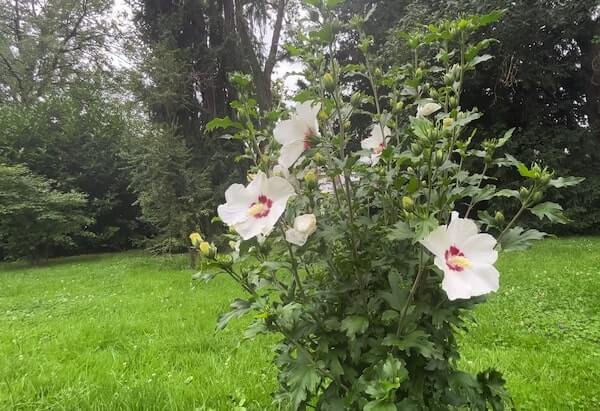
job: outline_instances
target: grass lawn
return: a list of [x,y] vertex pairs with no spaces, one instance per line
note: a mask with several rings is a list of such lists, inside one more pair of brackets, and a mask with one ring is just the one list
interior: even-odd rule
[[[239,404],[249,410],[270,410],[270,392],[275,389],[275,370],[269,363],[273,339],[266,338],[238,345],[242,321],[220,333],[213,332],[216,318],[240,292],[233,283],[223,278],[206,285],[193,284],[184,258],[153,258],[138,252],[59,259],[39,269],[9,263],[0,267],[0,409],[105,410],[131,409],[192,410],[235,410]],[[494,366],[503,372],[519,409],[540,410],[600,409],[600,239],[581,238],[545,241],[527,252],[504,254],[499,261],[502,290],[477,310],[478,324],[462,339],[464,368],[475,371]]]

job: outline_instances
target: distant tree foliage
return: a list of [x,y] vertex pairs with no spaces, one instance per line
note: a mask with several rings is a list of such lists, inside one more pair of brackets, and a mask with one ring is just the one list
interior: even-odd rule
[[50,181],[32,173],[26,168],[22,166],[8,166],[0,163],[0,254],[7,258],[28,258],[35,263],[40,263],[43,259],[47,259],[53,247],[65,247],[74,246],[73,236],[84,232],[86,226],[93,221],[85,214],[86,196],[82,193],[73,191],[63,192],[53,189]]
[[[566,1],[544,0],[484,0],[424,0],[383,0],[379,1],[347,0],[344,18],[354,13],[365,13],[376,5],[366,27],[378,48],[381,58],[390,62],[403,58],[407,50],[399,46],[402,42],[396,37],[399,31],[406,31],[419,24],[426,24],[457,15],[484,13],[494,9],[506,9],[503,20],[478,34],[480,38],[490,37],[498,40],[491,53],[495,56],[493,62],[482,65],[464,93],[462,104],[468,107],[476,106],[487,113],[477,125],[481,135],[492,134],[499,130],[513,127],[517,128],[508,150],[524,161],[542,161],[559,173],[587,177],[582,184],[558,194],[565,198],[552,198],[562,203],[573,222],[565,229],[580,232],[598,232],[600,225],[600,45],[600,5],[597,0]],[[503,181],[513,181],[513,175],[497,175]]]
[[103,0],[0,0],[0,102],[7,101],[29,104],[56,92],[67,88],[84,73],[106,68],[106,42],[112,26],[106,14],[112,9],[112,2]]

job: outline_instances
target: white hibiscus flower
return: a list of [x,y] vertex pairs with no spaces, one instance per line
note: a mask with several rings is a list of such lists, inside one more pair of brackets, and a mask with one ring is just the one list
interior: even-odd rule
[[274,139],[282,145],[278,162],[284,167],[289,168],[293,165],[310,146],[312,137],[319,136],[319,129],[317,117],[321,107],[320,103],[313,105],[312,100],[296,105],[296,113],[288,120],[284,120],[277,125],[274,130]]
[[389,141],[391,132],[389,128],[386,126],[382,129],[380,125],[375,125],[373,128],[369,137],[361,141],[361,148],[365,150],[370,150],[371,152],[370,157],[361,157],[360,161],[364,163],[373,165],[377,164],[382,153]]
[[285,234],[286,240],[291,243],[299,246],[303,246],[306,242],[309,236],[313,234],[316,230],[316,218],[314,214],[305,214],[296,217],[294,221],[293,227],[287,230]]
[[453,212],[450,224],[446,226],[440,226],[420,242],[435,256],[435,265],[443,271],[444,275],[442,286],[450,300],[465,299],[486,294],[499,289],[499,273],[494,266],[499,253],[494,249],[496,241],[491,235],[479,232],[477,227],[473,220],[460,218],[457,212]]
[[426,117],[438,111],[442,108],[442,106],[436,103],[435,103],[430,102],[423,105],[419,105],[417,109],[417,112],[416,117]]
[[234,229],[245,240],[261,235],[266,236],[272,231],[278,220],[285,210],[288,199],[295,194],[293,188],[288,181],[280,177],[267,177],[263,172],[259,172],[246,188],[240,184],[232,184],[225,193],[226,203],[219,206],[217,210],[219,216],[226,224]]

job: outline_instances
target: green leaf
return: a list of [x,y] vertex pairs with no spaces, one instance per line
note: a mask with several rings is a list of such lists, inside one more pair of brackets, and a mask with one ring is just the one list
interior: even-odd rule
[[495,197],[509,197],[520,198],[519,190],[503,189],[495,193]]
[[206,131],[211,132],[217,129],[223,129],[232,128],[243,129],[243,125],[241,123],[232,121],[228,116],[223,118],[216,118],[210,121],[206,126]]
[[503,251],[511,251],[524,250],[529,248],[531,241],[540,240],[547,236],[548,234],[534,229],[526,230],[521,227],[514,227],[507,232],[501,239],[500,244]]
[[363,409],[365,411],[397,411],[398,409],[390,399],[384,399],[382,400],[378,400],[372,401],[366,404]]
[[560,177],[556,179],[552,179],[549,183],[549,185],[558,188],[573,186],[578,184],[585,180],[585,178],[581,177]]
[[551,202],[544,202],[530,209],[530,211],[534,214],[541,220],[545,217],[552,222],[560,223],[561,224],[565,224],[569,222],[568,218],[563,214],[563,208],[559,204]]
[[340,330],[346,332],[347,337],[353,340],[357,334],[363,334],[367,329],[369,325],[369,322],[367,318],[362,316],[352,315],[354,316],[349,316],[342,320]]
[[429,339],[429,335],[421,330],[416,330],[406,335],[401,337],[391,334],[387,335],[382,341],[382,345],[387,346],[394,346],[410,355],[410,351],[414,349],[415,351],[428,358],[432,358],[441,359],[442,357],[438,349]]
[[477,56],[472,60],[471,65],[474,66],[481,63],[489,60],[493,58],[493,56],[488,54],[484,54],[484,55]]
[[385,237],[390,241],[399,241],[409,239],[413,237],[413,233],[409,225],[405,222],[399,220],[388,233]]
[[307,399],[307,392],[311,392],[315,391],[321,379],[318,373],[315,365],[311,358],[302,350],[298,352],[297,360],[296,358],[287,373],[287,382],[289,389],[290,399],[293,405],[292,409],[298,409],[301,403]]
[[533,178],[535,175],[534,171],[533,171],[527,167],[524,163],[520,163],[517,165],[517,169],[521,176],[525,177],[526,178]]
[[217,324],[217,329],[220,330],[224,329],[227,325],[229,321],[240,317],[247,313],[251,308],[251,303],[248,301],[240,299],[236,299],[231,303],[230,307],[232,310],[226,313],[219,316]]

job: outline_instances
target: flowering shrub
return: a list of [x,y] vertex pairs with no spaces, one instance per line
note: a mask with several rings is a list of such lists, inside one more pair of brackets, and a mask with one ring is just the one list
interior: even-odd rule
[[[242,158],[253,162],[247,185],[235,184],[228,189],[217,215],[230,229],[231,254],[204,253],[211,269],[199,275],[206,280],[226,272],[248,295],[231,303],[232,310],[219,318],[218,328],[251,311],[254,319],[243,337],[251,338],[260,333],[276,333],[282,337],[276,349],[280,388],[276,398],[286,409],[365,410],[504,409],[510,402],[501,374],[491,369],[472,376],[457,369],[458,352],[456,333],[465,330],[471,309],[500,287],[500,275],[494,266],[500,250],[520,249],[545,234],[515,225],[525,211],[556,222],[566,222],[559,205],[541,201],[546,190],[576,184],[580,179],[556,177],[541,165],[526,166],[500,150],[512,135],[512,129],[499,138],[481,138],[471,124],[483,114],[461,107],[461,91],[468,73],[492,57],[483,53],[492,41],[468,42],[470,33],[499,19],[501,12],[440,23],[404,37],[414,57],[402,67],[378,67],[369,50],[371,39],[360,30],[364,19],[356,18],[345,28],[333,17],[333,1],[312,10],[313,29],[287,49],[304,61],[307,87],[296,96],[297,106],[290,112],[261,113],[251,95],[250,79],[237,74],[234,79],[239,89],[236,119],[218,119],[209,124],[209,129],[226,129],[247,148]],[[355,34],[362,57],[357,64],[340,65],[335,58],[337,39],[347,31]],[[487,173],[495,167],[513,167],[524,180],[520,190],[498,190]],[[495,197],[505,197],[519,204],[518,212],[509,220],[494,204]],[[371,93],[350,92],[349,82],[367,81]],[[371,119],[367,131],[354,126],[357,117]]]

